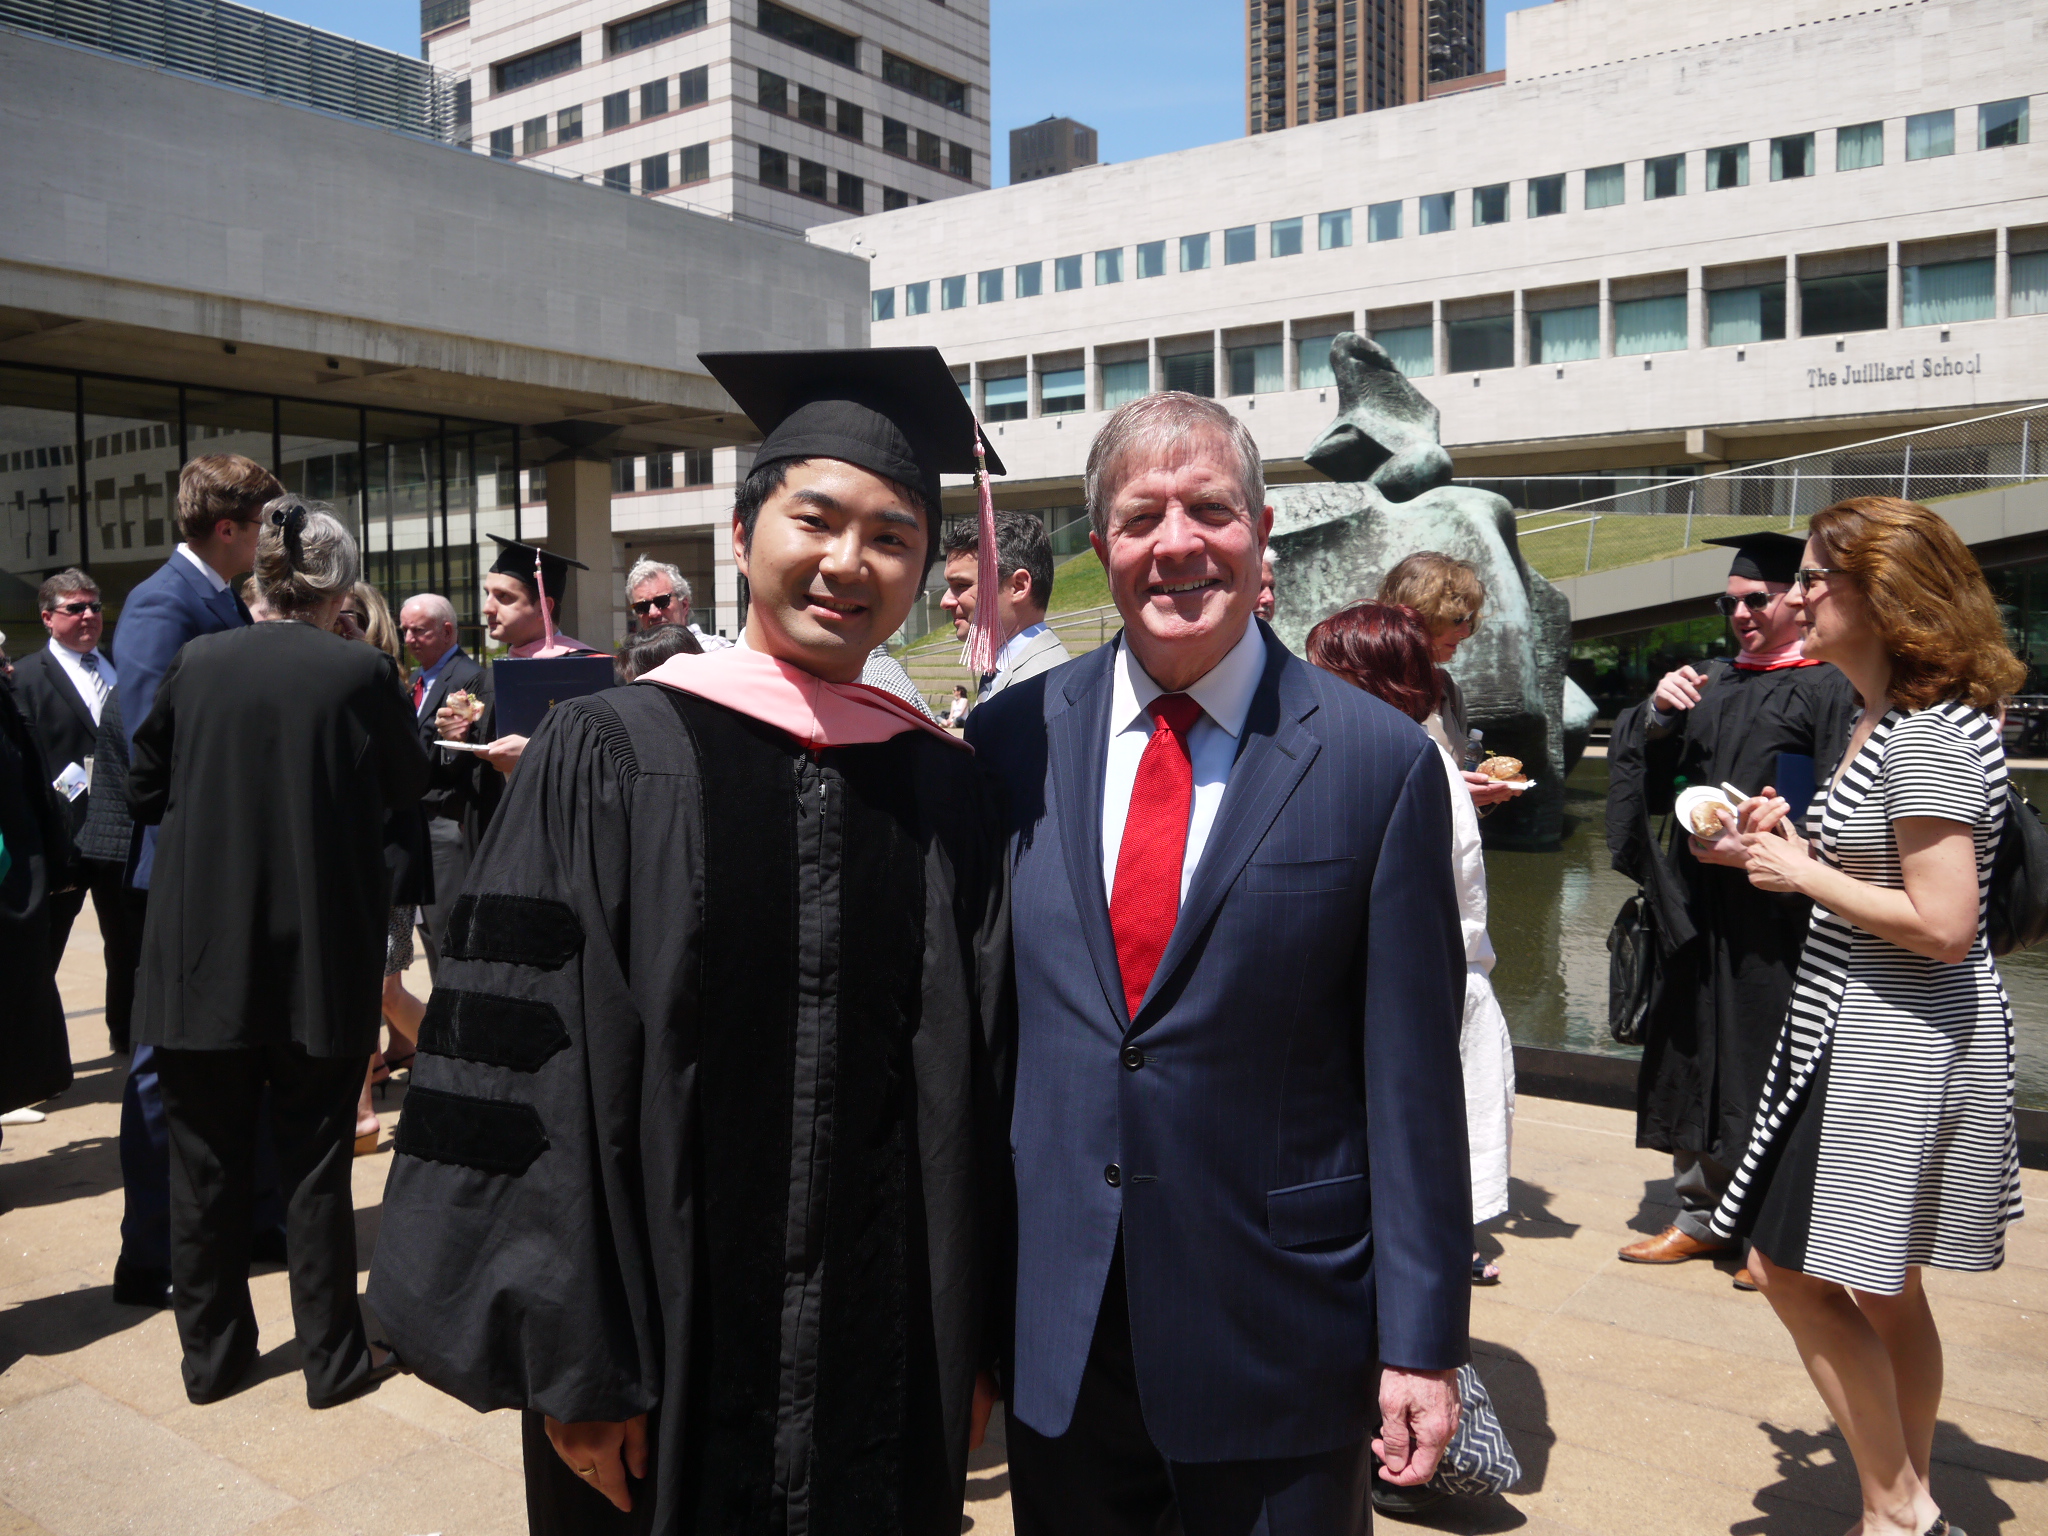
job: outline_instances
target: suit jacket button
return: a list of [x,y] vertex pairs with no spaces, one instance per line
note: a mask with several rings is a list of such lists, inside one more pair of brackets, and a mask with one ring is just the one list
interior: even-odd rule
[[1131,1071],[1139,1070],[1144,1063],[1145,1058],[1141,1049],[1135,1045],[1127,1045],[1121,1053],[1122,1064]]
[[1119,1164],[1111,1163],[1105,1168],[1104,1173],[1105,1182],[1111,1187],[1120,1187],[1122,1180],[1122,1174]]

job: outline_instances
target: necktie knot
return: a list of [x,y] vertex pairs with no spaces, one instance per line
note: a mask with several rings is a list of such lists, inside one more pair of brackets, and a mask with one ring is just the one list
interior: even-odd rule
[[79,664],[86,670],[91,673],[97,674],[99,667],[98,659],[96,653],[89,651],[79,655]]
[[1146,707],[1155,724],[1155,734],[1160,727],[1167,729],[1184,742],[1190,730],[1202,714],[1202,707],[1192,696],[1185,693],[1171,693],[1158,696]]

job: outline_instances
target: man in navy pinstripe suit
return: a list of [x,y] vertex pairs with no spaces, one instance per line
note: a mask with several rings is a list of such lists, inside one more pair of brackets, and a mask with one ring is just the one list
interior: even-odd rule
[[1127,404],[1103,427],[1088,461],[1092,538],[1126,627],[1117,643],[1008,690],[972,715],[967,736],[1009,790],[1020,1037],[1013,1137],[1019,1220],[1009,1442],[1016,1522],[1022,1536],[1316,1536],[1365,1528],[1369,1439],[1394,1484],[1426,1482],[1457,1419],[1454,1369],[1467,1358],[1470,1197],[1458,1048],[1464,970],[1452,881],[1447,779],[1423,731],[1382,702],[1292,657],[1253,615],[1270,518],[1256,446],[1240,422],[1213,402],[1170,392]]

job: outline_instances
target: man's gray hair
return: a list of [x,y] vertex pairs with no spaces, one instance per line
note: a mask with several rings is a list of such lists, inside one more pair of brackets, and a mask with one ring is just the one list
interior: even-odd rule
[[360,557],[354,538],[325,503],[306,502],[289,493],[263,506],[252,571],[264,602],[281,617],[297,616],[313,609],[332,596],[347,593],[360,577]]
[[38,588],[39,609],[43,612],[52,612],[64,598],[75,593],[82,593],[94,598],[100,597],[100,589],[92,577],[79,568],[67,568],[48,577]]
[[1098,432],[1088,455],[1084,484],[1089,517],[1096,536],[1107,540],[1109,509],[1134,464],[1141,459],[1177,459],[1193,439],[1207,435],[1219,439],[1236,459],[1236,474],[1249,514],[1255,518],[1264,504],[1265,485],[1259,449],[1245,424],[1224,406],[1206,398],[1177,390],[1143,396],[1118,408]]
[[692,602],[691,586],[677,567],[670,563],[641,558],[628,571],[625,587],[629,599],[636,587],[657,576],[663,576],[669,580],[672,590],[686,602]]
[[452,624],[456,622],[456,615],[451,602],[442,594],[431,592],[421,592],[409,597],[399,606],[400,619],[407,608],[418,606],[426,610],[432,621],[438,624]]

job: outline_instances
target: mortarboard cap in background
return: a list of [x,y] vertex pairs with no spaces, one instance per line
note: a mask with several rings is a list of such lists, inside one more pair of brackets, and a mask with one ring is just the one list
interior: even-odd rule
[[1711,539],[1703,542],[1733,549],[1736,553],[1729,572],[1731,576],[1771,583],[1792,584],[1801,565],[1805,544],[1804,537],[1780,532],[1756,532]]
[[492,534],[491,538],[500,546],[499,554],[489,569],[492,573],[510,576],[521,580],[537,601],[539,596],[535,588],[535,567],[538,560],[548,595],[559,602],[565,594],[568,568],[573,567],[583,570],[590,569],[584,562],[543,550],[533,545]]

